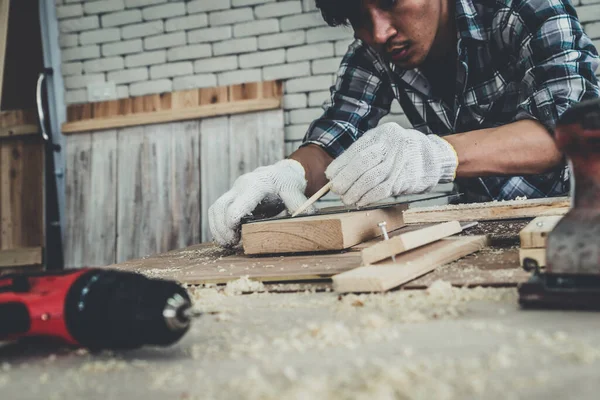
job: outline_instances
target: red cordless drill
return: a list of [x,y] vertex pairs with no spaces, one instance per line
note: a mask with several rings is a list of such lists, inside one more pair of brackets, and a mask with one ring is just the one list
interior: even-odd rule
[[186,290],[174,282],[148,278],[140,274],[106,269],[87,268],[75,270],[0,276],[0,340],[15,340],[26,337],[48,337],[57,339],[67,344],[98,350],[105,349],[132,349],[147,345],[167,346],[179,340],[189,329],[192,314],[191,301]]

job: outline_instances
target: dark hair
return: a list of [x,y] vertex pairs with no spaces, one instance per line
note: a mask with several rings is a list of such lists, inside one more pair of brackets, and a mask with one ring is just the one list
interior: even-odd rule
[[360,19],[361,13],[361,0],[315,0],[316,7],[320,10],[324,19],[329,26],[351,25]]

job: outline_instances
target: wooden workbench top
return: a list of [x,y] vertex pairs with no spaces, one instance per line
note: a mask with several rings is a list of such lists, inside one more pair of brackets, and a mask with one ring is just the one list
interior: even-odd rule
[[[333,275],[358,267],[361,260],[360,250],[370,243],[366,242],[342,252],[277,256],[246,257],[241,250],[228,250],[220,248],[212,243],[197,244],[189,247],[109,266],[111,268],[134,271],[158,278],[171,279],[188,284],[225,283],[244,276],[265,282],[319,282],[320,287],[329,287]],[[477,235],[486,234],[490,236],[492,246],[437,269],[431,273],[406,284],[403,288],[410,289],[425,288],[438,279],[450,282],[457,286],[515,286],[528,278],[529,274],[523,271],[519,265],[518,244],[518,233],[528,223],[529,219],[517,220],[484,222],[462,233],[466,235]],[[400,229],[392,233],[392,237],[409,229],[415,229],[415,225]]]

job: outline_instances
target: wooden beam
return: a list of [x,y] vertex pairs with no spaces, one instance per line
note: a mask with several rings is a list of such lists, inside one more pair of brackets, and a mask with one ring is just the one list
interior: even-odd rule
[[564,216],[548,216],[546,217],[537,217],[521,230],[519,234],[520,238],[520,247],[525,249],[534,248],[545,248],[546,246],[548,234],[553,230],[556,225]]
[[376,264],[361,267],[333,276],[334,289],[338,292],[383,292],[401,285],[432,271],[437,267],[456,260],[479,250],[488,245],[489,240],[487,236],[463,236],[465,237],[446,238],[410,251],[396,258],[396,262],[387,261]]
[[19,248],[3,250],[0,250],[0,268],[8,267],[35,266],[42,264],[42,247],[30,247],[28,248]]
[[379,222],[386,221],[388,231],[398,229],[404,225],[402,213],[407,207],[406,203],[398,206],[365,211],[357,211],[326,215],[307,216],[288,219],[250,223],[242,225],[242,240],[245,254],[269,254],[337,250],[346,249],[354,245],[381,235],[381,229],[377,226]]
[[469,221],[498,220],[563,215],[570,209],[570,197],[559,197],[539,199],[490,202],[414,208],[408,210],[404,212],[404,220],[406,224],[452,221],[452,220]]
[[390,257],[436,241],[445,237],[447,237],[462,231],[461,225],[457,220],[439,224],[404,233],[384,241],[379,242],[361,251],[363,265],[372,264]]
[[275,81],[266,81],[241,84],[215,88],[204,88],[193,91],[186,91],[149,95],[132,98],[95,103],[70,105],[67,110],[68,120],[62,127],[62,132],[66,134],[85,132],[117,128],[187,120],[275,109],[280,108],[282,101],[281,82]]

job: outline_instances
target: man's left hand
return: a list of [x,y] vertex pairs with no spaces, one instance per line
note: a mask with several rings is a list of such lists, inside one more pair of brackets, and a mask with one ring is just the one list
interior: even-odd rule
[[395,123],[386,123],[368,131],[342,154],[329,165],[325,172],[326,177],[332,182],[331,190],[340,196],[345,204],[363,206],[395,195],[422,193],[430,190],[439,183],[454,181],[459,158],[451,144],[436,135],[428,135],[413,129],[405,129]]

